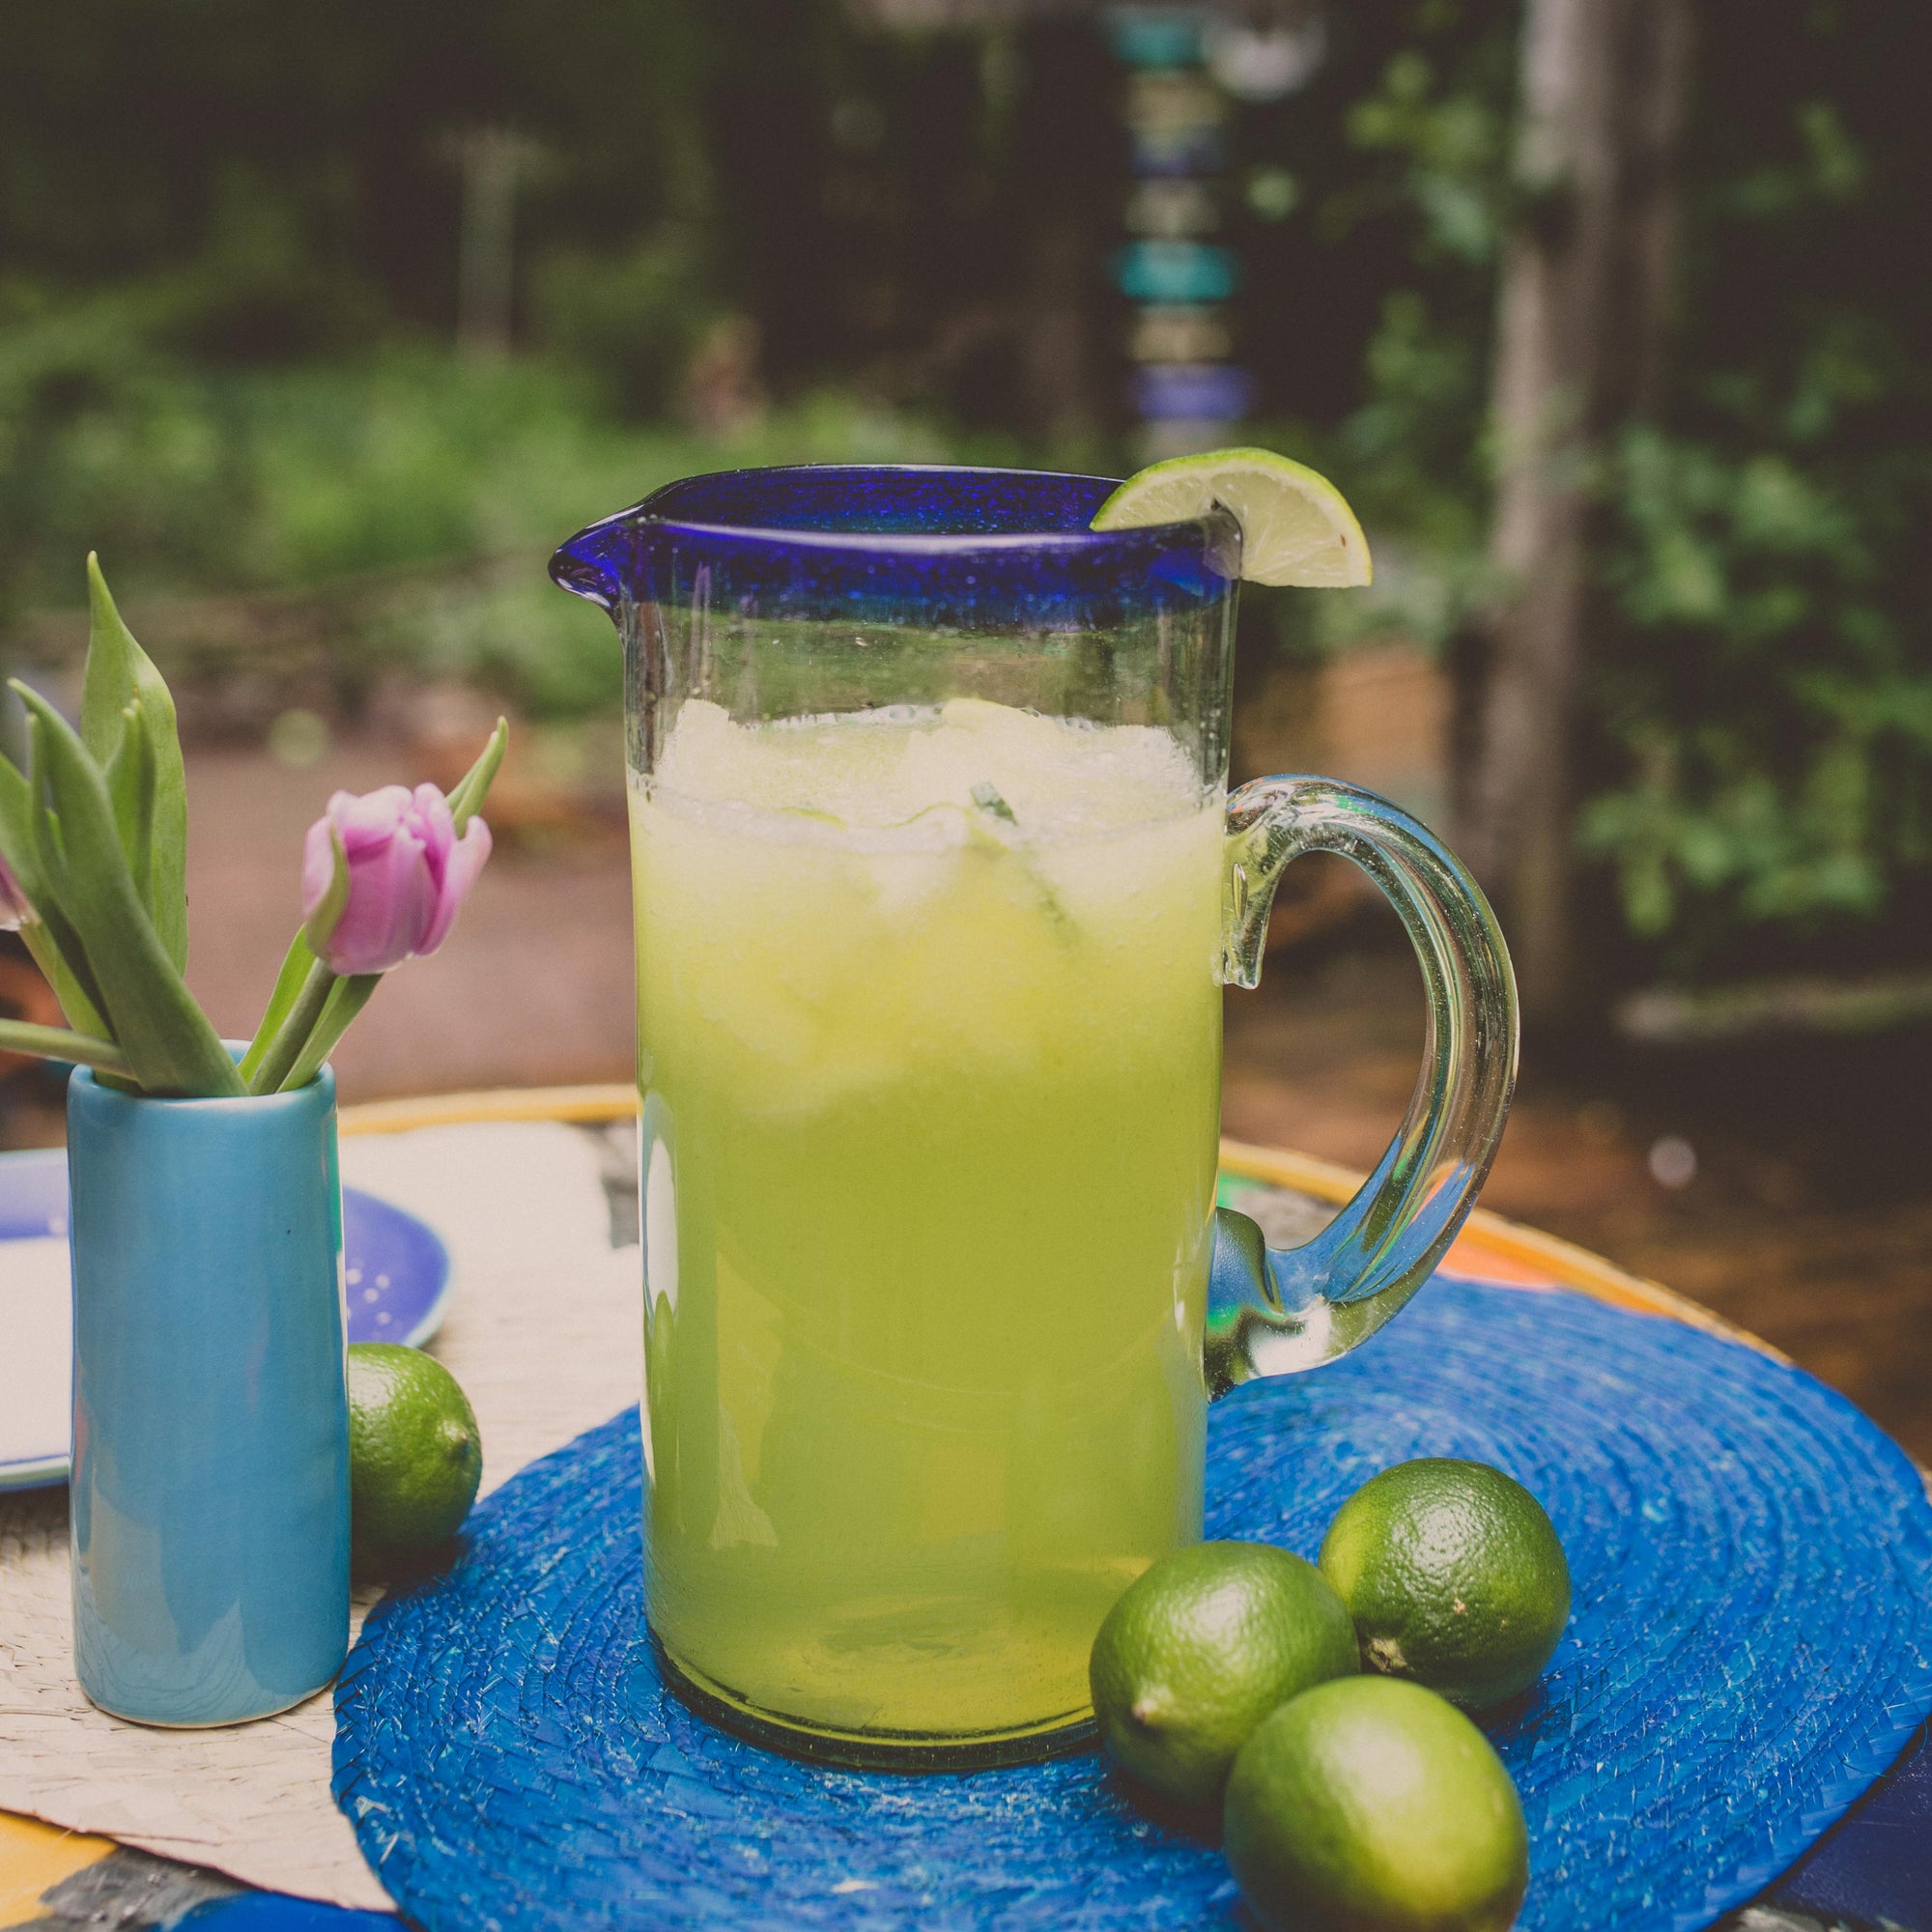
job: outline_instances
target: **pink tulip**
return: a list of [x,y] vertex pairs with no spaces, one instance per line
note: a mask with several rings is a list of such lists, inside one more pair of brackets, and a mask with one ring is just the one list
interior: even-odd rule
[[[311,947],[333,972],[342,976],[383,973],[411,956],[430,954],[440,945],[492,849],[491,834],[481,817],[472,817],[459,839],[443,793],[426,782],[413,790],[392,784],[359,797],[341,790],[329,799],[326,815],[310,828],[304,848],[303,901]],[[346,865],[348,891],[339,915],[327,932],[317,934],[313,923],[336,880],[338,865]]]
[[4,858],[0,856],[0,931],[14,930],[35,918],[31,907]]

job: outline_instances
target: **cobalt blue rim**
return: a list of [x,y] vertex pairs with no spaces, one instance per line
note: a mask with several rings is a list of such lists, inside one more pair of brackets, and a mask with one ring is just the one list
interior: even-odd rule
[[[949,556],[969,553],[1082,548],[1126,532],[1094,532],[1085,538],[1074,532],[947,534],[908,537],[860,532],[826,531],[801,532],[769,528],[652,518],[653,526],[680,535],[784,542],[819,550],[869,551],[882,549],[917,555]],[[1147,529],[1176,529],[1187,526],[1146,526]]]
[[[1127,547],[1150,532],[1177,533],[1210,523],[1209,517],[1106,531],[1094,531],[1090,520],[1122,480],[1092,474],[969,465],[825,465],[778,466],[705,472],[666,484],[629,508],[590,526],[584,533],[645,519],[680,533],[729,535],[822,547],[863,546],[900,552],[947,554],[965,549],[1037,545],[1091,551]],[[1057,495],[1060,523],[1015,522],[1011,527],[951,530],[864,524],[803,523],[723,516],[681,516],[670,513],[682,499],[727,498],[734,490],[764,497],[767,514],[787,490],[822,490],[828,499],[834,488],[859,493],[873,485],[906,491],[923,483],[1005,488],[1015,519],[1031,504],[1038,516],[1052,515],[1051,500]]]
[[769,595],[782,584],[782,601],[852,598],[901,606],[962,601],[989,616],[1012,604],[1034,611],[1088,598],[1119,609],[1209,602],[1226,595],[1238,575],[1239,524],[1218,506],[1197,519],[1106,531],[1093,531],[1090,520],[1118,486],[1117,479],[1071,472],[942,465],[797,465],[710,472],[678,480],[570,537],[552,557],[549,574],[559,586],[607,608],[679,595],[693,569],[707,561]]

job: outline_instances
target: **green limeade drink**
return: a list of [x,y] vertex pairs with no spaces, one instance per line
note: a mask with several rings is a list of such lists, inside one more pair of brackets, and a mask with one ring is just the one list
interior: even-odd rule
[[1086,1712],[1088,1653],[1106,1609],[1151,1562],[1200,1533],[1205,1400],[1200,1363],[1218,1128],[1223,804],[1178,743],[1157,728],[1086,724],[964,698],[940,706],[744,725],[703,700],[686,701],[633,812],[645,1162],[649,1619],[686,1676],[733,1706],[837,1733],[992,1740],[1056,1728]]

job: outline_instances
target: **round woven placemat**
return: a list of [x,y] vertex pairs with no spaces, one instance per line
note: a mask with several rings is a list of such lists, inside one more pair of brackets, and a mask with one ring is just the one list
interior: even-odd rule
[[[1253,1385],[1212,1411],[1208,1533],[1270,1541],[1312,1555],[1337,1504],[1376,1469],[1415,1455],[1473,1456],[1508,1468],[1544,1497],[1571,1556],[1574,1620],[1549,1669],[1527,1702],[1489,1727],[1524,1798],[1533,1877],[1520,1926],[1543,1932],[1704,1926],[1777,1876],[1884,1770],[1932,1705],[1932,1507],[1904,1455],[1840,1397],[1765,1355],[1660,1319],[1622,1314],[1574,1295],[1438,1281],[1388,1331],[1321,1374]],[[761,1750],[710,1726],[665,1690],[642,1634],[639,1426],[632,1410],[521,1473],[479,1509],[460,1567],[372,1613],[337,1692],[336,1796],[403,1912],[432,1932],[603,1927],[1198,1928],[1241,1922],[1219,1852],[1141,1811],[1096,1755],[965,1776],[899,1776],[813,1768]]]

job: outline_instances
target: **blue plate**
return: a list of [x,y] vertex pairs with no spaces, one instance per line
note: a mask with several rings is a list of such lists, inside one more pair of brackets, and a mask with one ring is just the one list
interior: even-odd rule
[[[0,1329],[12,1337],[11,1362],[0,1370],[0,1492],[63,1483],[68,1476],[68,1279],[64,1264],[46,1248],[35,1247],[31,1264],[22,1250],[12,1267],[0,1252]],[[344,1241],[349,1340],[421,1344],[439,1327],[451,1283],[448,1252],[435,1231],[407,1211],[355,1188],[344,1188]],[[0,1154],[0,1242],[66,1242],[68,1204],[66,1161],[60,1150]]]

